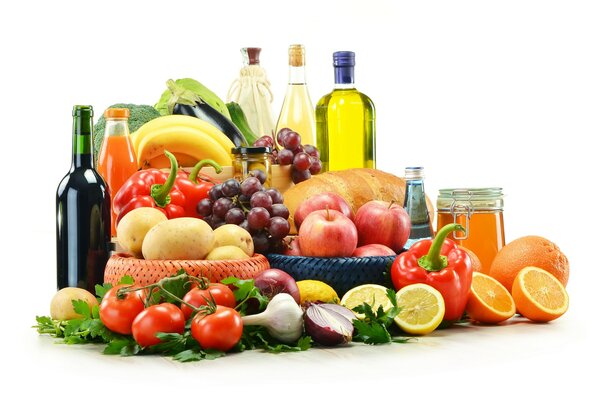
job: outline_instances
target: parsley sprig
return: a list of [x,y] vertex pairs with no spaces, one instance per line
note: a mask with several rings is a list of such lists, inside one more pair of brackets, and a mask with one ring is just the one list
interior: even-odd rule
[[395,292],[391,289],[387,289],[386,295],[393,306],[386,312],[381,305],[374,311],[372,306],[366,302],[352,309],[354,312],[364,315],[364,319],[356,319],[352,321],[355,328],[355,332],[352,340],[356,342],[361,342],[372,345],[390,343],[406,343],[411,338],[403,337],[393,337],[390,333],[389,328],[391,327],[395,317],[400,313],[401,309],[398,305]]

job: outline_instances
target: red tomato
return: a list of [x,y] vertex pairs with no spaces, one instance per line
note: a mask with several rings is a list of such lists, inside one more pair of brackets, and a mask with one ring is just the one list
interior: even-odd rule
[[[235,308],[236,304],[235,295],[229,287],[220,283],[210,283],[207,289],[193,288],[184,296],[183,300],[188,303],[196,307],[207,305],[207,300],[210,301],[212,296],[216,305],[220,305],[226,307]],[[181,308],[185,316],[186,320],[190,317],[193,311],[190,307],[182,303]]]
[[176,333],[183,334],[185,326],[185,319],[183,313],[178,307],[173,304],[167,303],[154,305],[147,308],[138,315],[133,322],[132,329],[132,333],[135,340],[140,346],[145,347],[154,345],[160,343],[160,339],[156,337],[156,333]]
[[199,312],[192,320],[191,329],[192,336],[197,340],[203,349],[213,349],[223,351],[227,351],[237,344],[242,335],[243,327],[243,323],[241,317],[238,312],[231,308],[222,306],[217,306],[214,313],[206,315]]
[[102,300],[99,307],[99,315],[102,322],[106,327],[112,331],[122,334],[127,335],[132,333],[132,324],[137,315],[144,310],[143,296],[141,291],[128,292],[121,298],[117,298],[117,290],[128,285],[117,285],[109,290],[105,295]]

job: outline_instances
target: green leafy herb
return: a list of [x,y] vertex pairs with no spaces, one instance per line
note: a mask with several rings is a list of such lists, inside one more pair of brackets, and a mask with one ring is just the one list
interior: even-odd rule
[[245,315],[247,310],[248,302],[251,299],[255,299],[258,303],[258,310],[260,311],[264,310],[269,300],[266,296],[262,295],[258,288],[254,284],[254,280],[252,279],[245,280],[234,277],[228,277],[220,282],[227,285],[232,285],[236,288],[234,291],[235,298],[238,305],[236,308],[241,315]]
[[260,326],[245,326],[241,340],[238,344],[237,351],[261,349],[271,353],[291,352],[304,351],[312,347],[312,339],[308,336],[301,336],[294,346],[281,343],[270,336],[266,329]]
[[190,331],[187,331],[182,334],[172,333],[158,333],[157,336],[162,342],[147,349],[151,352],[173,357],[176,361],[185,362],[205,360],[211,360],[225,355],[225,353],[219,351],[202,349],[196,340],[191,335]]
[[353,341],[362,342],[373,345],[393,342],[398,343],[403,343],[409,340],[408,338],[393,338],[388,329],[392,325],[394,318],[398,315],[401,310],[397,303],[395,292],[391,289],[387,289],[386,294],[392,305],[392,306],[386,313],[381,305],[374,311],[372,307],[366,302],[358,306],[353,309],[356,313],[363,314],[364,318],[362,320],[358,319],[354,320],[353,323],[355,330]]

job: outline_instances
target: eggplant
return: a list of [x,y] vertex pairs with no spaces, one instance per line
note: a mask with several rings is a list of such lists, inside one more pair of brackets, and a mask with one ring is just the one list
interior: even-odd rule
[[170,113],[176,115],[183,115],[195,117],[209,123],[217,128],[225,134],[233,143],[235,147],[247,147],[248,144],[244,136],[234,123],[216,109],[202,99],[200,95],[178,84],[171,79],[167,81],[167,86],[171,93],[171,95],[167,102],[167,106]]
[[196,101],[195,105],[191,105],[176,103],[173,107],[173,114],[190,116],[198,118],[211,124],[220,130],[234,143],[235,147],[247,147],[248,143],[243,135],[233,122],[207,103]]

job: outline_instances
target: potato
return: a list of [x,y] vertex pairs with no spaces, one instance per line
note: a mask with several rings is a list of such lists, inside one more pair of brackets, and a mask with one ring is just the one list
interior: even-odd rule
[[217,247],[212,250],[206,257],[207,260],[240,260],[250,258],[243,250],[236,246],[230,245],[226,245],[228,246]]
[[120,246],[126,251],[138,258],[142,257],[142,245],[145,237],[150,229],[159,223],[167,220],[167,218],[162,212],[157,209],[149,207],[142,207],[133,210],[126,214],[120,221],[117,227],[117,239]]
[[215,247],[221,247],[230,245],[238,247],[251,257],[254,253],[254,244],[251,235],[244,229],[238,225],[230,224],[226,224],[221,226],[214,231],[215,237]]
[[145,259],[172,260],[195,260],[204,259],[209,252],[214,248],[215,240],[214,234],[210,226],[204,221],[197,218],[186,217],[167,220],[156,225],[147,233],[142,245],[142,252]]
[[58,291],[52,298],[50,306],[50,314],[52,319],[59,320],[68,320],[82,317],[78,314],[74,311],[72,300],[82,300],[87,302],[91,309],[93,306],[98,305],[98,301],[94,295],[85,289],[74,287],[67,287]]

